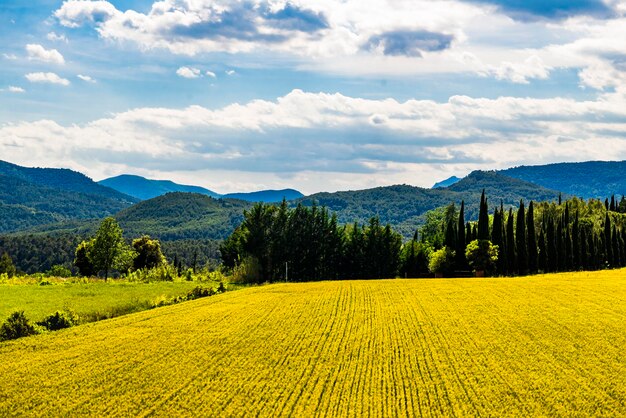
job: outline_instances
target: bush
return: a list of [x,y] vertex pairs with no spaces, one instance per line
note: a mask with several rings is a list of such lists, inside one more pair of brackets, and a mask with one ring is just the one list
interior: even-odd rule
[[71,277],[72,273],[69,269],[62,265],[55,265],[51,267],[51,269],[45,274],[49,277],[55,277],[66,278]]
[[48,286],[53,284],[52,282],[47,279],[41,279],[38,283],[39,286]]
[[469,264],[473,269],[475,271],[489,271],[493,269],[498,258],[498,246],[493,244],[488,240],[474,240],[467,245],[465,254]]
[[256,258],[252,257],[246,257],[240,265],[234,267],[233,272],[233,282],[238,283],[259,283],[261,279],[261,266],[259,262]]
[[66,328],[72,327],[78,323],[78,317],[74,312],[70,311],[63,311],[65,312],[56,311],[54,314],[50,315],[43,320],[37,323],[39,325],[49,330],[50,331],[54,331]]
[[211,296],[216,294],[217,292],[215,289],[211,288],[205,288],[198,286],[188,292],[187,296],[187,300],[193,300],[199,298]]
[[35,328],[26,317],[23,311],[16,311],[8,317],[8,319],[4,322],[0,328],[0,341],[11,340],[19,338],[37,334],[37,330]]
[[218,293],[222,293],[226,292],[226,288],[223,281],[220,281],[219,286],[217,290]]
[[127,278],[129,282],[141,282],[148,283],[152,282],[173,281],[177,276],[177,272],[175,268],[171,266],[167,265],[162,265],[156,268],[148,269],[142,269],[134,271],[128,274]]
[[453,271],[454,267],[455,252],[445,245],[443,248],[432,253],[430,258],[429,265],[429,270],[436,274],[448,274]]

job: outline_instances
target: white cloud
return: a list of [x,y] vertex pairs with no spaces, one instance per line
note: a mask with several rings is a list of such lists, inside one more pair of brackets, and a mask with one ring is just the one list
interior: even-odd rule
[[49,32],[46,37],[49,40],[55,42],[63,42],[67,43],[68,41],[67,37],[63,34],[57,34],[54,32]]
[[23,88],[15,86],[9,86],[7,90],[8,91],[14,93],[24,93],[25,91]]
[[14,54],[11,54],[3,53],[3,58],[9,60],[16,60],[17,58],[18,57]]
[[87,75],[78,74],[77,77],[82,80],[86,82],[92,83],[96,83],[96,80],[91,77]]
[[393,99],[372,100],[325,93],[311,93],[296,90],[273,101],[256,100],[243,104],[236,103],[214,110],[196,106],[179,109],[157,108],[139,108],[81,125],[61,125],[52,121],[27,122],[1,125],[0,130],[0,147],[7,152],[5,158],[18,163],[49,165],[63,160],[97,178],[112,171],[147,170],[164,173],[177,172],[182,177],[199,172],[207,173],[206,178],[229,178],[231,182],[280,185],[298,178],[310,191],[342,189],[405,182],[426,186],[442,177],[441,172],[461,174],[472,169],[491,169],[531,163],[537,164],[561,161],[606,160],[626,159],[626,94],[608,93],[591,102],[560,98],[543,99],[504,97],[492,99],[452,96],[448,101],[410,100],[401,103]]
[[208,77],[215,78],[216,78],[216,74],[214,72],[210,71],[206,71],[206,73],[205,73]]
[[35,73],[29,73],[24,76],[28,79],[28,81],[35,83],[46,83],[57,84],[67,86],[70,84],[69,80],[60,77],[56,74],[51,72],[37,72]]
[[236,71],[234,70],[228,70],[224,72],[229,76],[232,76],[236,74]]
[[177,69],[176,74],[181,77],[190,79],[197,78],[201,77],[201,72],[199,69],[191,67],[184,66]]
[[55,49],[47,50],[42,46],[38,44],[27,44],[26,48],[28,59],[57,64],[64,64],[65,61],[62,55]]

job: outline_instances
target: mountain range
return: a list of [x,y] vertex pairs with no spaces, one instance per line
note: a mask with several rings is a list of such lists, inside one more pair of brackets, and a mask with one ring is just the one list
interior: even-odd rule
[[300,192],[294,189],[272,190],[263,190],[254,192],[242,193],[219,194],[215,192],[205,188],[197,186],[183,185],[167,180],[154,180],[135,175],[121,175],[102,180],[98,182],[101,185],[105,186],[141,200],[146,200],[172,192],[181,192],[196,193],[216,198],[237,199],[252,202],[264,202],[269,203],[280,202],[284,199],[288,200],[292,200],[305,196]]
[[[604,197],[620,190],[626,183],[619,175],[619,171],[626,167],[626,162],[600,162],[523,167],[500,171],[476,171],[457,181],[447,180],[451,185],[431,189],[405,185],[386,186],[363,190],[317,193],[306,197],[294,190],[266,191],[253,193],[222,195],[200,187],[180,185],[169,181],[150,180],[136,176],[120,176],[97,183],[80,173],[65,169],[27,168],[0,161],[0,233],[27,231],[33,232],[72,231],[86,233],[93,230],[101,217],[115,215],[129,234],[147,233],[165,240],[192,239],[221,239],[228,235],[241,220],[243,210],[251,206],[251,201],[266,201],[271,195],[289,200],[291,206],[299,204],[325,206],[337,214],[340,223],[365,222],[372,216],[379,216],[382,223],[389,223],[405,236],[410,236],[428,210],[465,200],[468,220],[477,216],[479,195],[485,189],[491,205],[502,203],[507,206],[516,206],[520,199],[540,201],[557,199],[560,194],[567,195]],[[558,189],[543,185],[558,185]]]

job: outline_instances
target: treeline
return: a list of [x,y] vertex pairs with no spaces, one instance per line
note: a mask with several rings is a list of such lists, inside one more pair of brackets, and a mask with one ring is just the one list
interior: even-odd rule
[[367,225],[353,224],[339,227],[335,213],[331,215],[327,209],[314,206],[308,207],[301,205],[290,209],[284,201],[279,207],[259,203],[244,213],[244,221],[222,245],[220,249],[224,266],[232,268],[246,268],[247,281],[258,282],[278,280],[303,281],[337,279],[368,279],[394,277],[399,270],[399,257],[402,244],[401,236],[388,225],[382,226],[376,217],[372,218]]
[[[482,192],[479,217],[476,223],[465,222],[463,208],[457,213],[453,205],[447,207],[441,229],[438,233],[443,235],[443,246],[456,251],[451,270],[459,272],[469,267],[464,257],[465,249],[472,240],[487,240],[498,247],[498,257],[489,273],[494,275],[509,276],[550,272],[557,272],[581,270],[593,270],[626,266],[626,202],[623,197],[619,204],[614,197],[603,202],[593,199],[586,202],[576,198],[563,202],[559,199],[558,203],[544,202],[536,205],[531,201],[527,208],[522,200],[517,210],[505,209],[502,204],[494,209],[493,215],[489,216],[487,198]],[[422,242],[437,242],[437,235],[431,233],[422,236]]]
[[280,207],[258,204],[244,214],[244,221],[220,247],[223,264],[229,268],[243,270],[249,281],[262,282],[276,280],[304,281],[309,280],[385,278],[390,277],[422,277],[432,274],[451,276],[467,276],[473,271],[482,274],[509,276],[561,271],[590,270],[626,266],[626,208],[626,200],[617,202],[614,197],[603,202],[593,199],[586,202],[576,198],[563,202],[525,203],[521,200],[517,210],[499,205],[490,213],[487,198],[483,190],[479,207],[478,222],[467,222],[465,216],[465,205],[463,201],[458,211],[454,204],[428,213],[425,226],[416,231],[412,239],[403,244],[399,234],[388,225],[382,226],[377,218],[372,218],[366,225],[354,224],[340,226],[335,215],[319,206],[289,208],[284,202]]

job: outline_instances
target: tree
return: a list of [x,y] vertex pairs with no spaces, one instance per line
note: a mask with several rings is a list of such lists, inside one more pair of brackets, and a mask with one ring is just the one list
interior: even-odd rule
[[538,251],[534,219],[534,205],[532,201],[531,201],[528,208],[526,226],[527,224],[527,235],[528,257],[528,266],[530,274],[536,273],[538,269]]
[[518,271],[520,275],[527,274],[528,270],[528,250],[526,238],[525,213],[524,203],[521,199],[520,204],[517,214],[516,231],[516,243],[517,255]]
[[74,264],[78,269],[80,275],[86,277],[91,276],[95,274],[94,266],[90,259],[89,254],[93,246],[93,239],[88,241],[82,241],[77,247],[75,251],[75,255]]
[[13,277],[16,273],[16,269],[11,258],[6,251],[0,257],[0,274],[7,274],[9,278],[10,277]]
[[504,211],[502,203],[501,205],[501,209],[496,208],[494,212],[492,236],[492,243],[499,247],[499,256],[497,262],[497,272],[501,275],[506,275],[506,253],[504,244],[505,240],[504,225],[503,221]]
[[511,207],[510,207],[507,219],[506,230],[506,237],[507,263],[507,268],[508,274],[513,275],[515,274],[517,269],[516,256],[516,252],[513,215]]
[[489,221],[487,200],[485,196],[484,188],[481,195],[480,209],[479,212],[478,225],[477,240],[489,240]]
[[128,267],[134,257],[134,252],[125,242],[122,235],[122,230],[116,220],[112,217],[108,217],[103,220],[93,240],[92,248],[88,253],[89,258],[96,271],[103,271],[105,276],[105,282],[108,278],[109,274],[112,269],[118,269],[122,270]]
[[448,274],[452,272],[454,267],[454,258],[455,256],[454,251],[449,248],[444,246],[444,247],[432,253],[429,262],[429,270],[434,273],[438,276],[442,276]]
[[466,238],[465,229],[464,202],[462,200],[457,224],[456,249],[455,247],[456,259],[456,268],[460,270],[464,270],[467,265],[467,261],[465,257]]
[[481,276],[486,271],[490,271],[494,268],[498,258],[498,251],[499,249],[497,245],[493,245],[490,240],[474,240],[468,244],[465,253],[467,259],[469,264],[476,273],[477,276]]
[[146,235],[132,241],[132,246],[137,253],[137,254],[133,261],[133,266],[136,270],[145,268],[150,269],[166,264],[166,260],[161,250],[161,246],[159,240],[153,239]]

